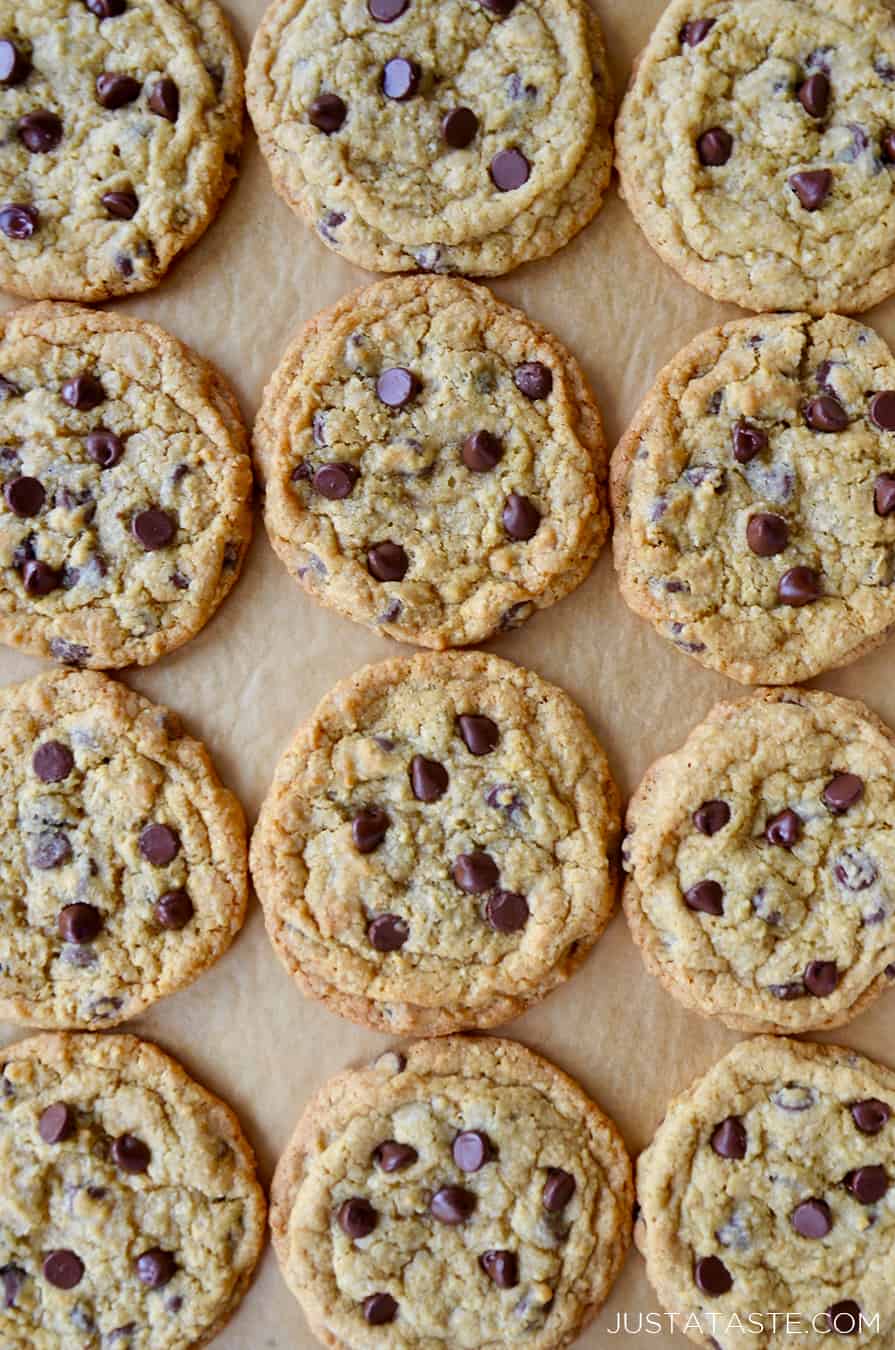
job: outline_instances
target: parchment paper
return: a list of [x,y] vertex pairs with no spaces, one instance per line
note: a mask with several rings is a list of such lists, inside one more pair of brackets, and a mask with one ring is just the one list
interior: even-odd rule
[[[368,662],[394,655],[401,649],[311,602],[275,559],[260,523],[242,578],[219,614],[198,638],[151,669],[126,673],[128,684],[178,710],[191,732],[205,740],[225,781],[239,796],[252,823],[279,756],[296,727],[333,683]],[[389,1043],[386,1037],[360,1030],[300,996],[269,947],[256,901],[244,931],[220,965],[125,1029],[153,1038],[236,1109],[257,1151],[265,1185],[309,1095],[331,1073],[371,1058]],[[237,388],[246,419],[254,417],[264,384],[297,327],[319,309],[375,278],[335,258],[276,196],[250,130],[241,175],[217,223],[155,292],[121,303],[127,312],[158,322],[219,364]],[[613,189],[600,217],[564,251],[495,283],[495,291],[555,331],[581,359],[601,403],[611,444],[618,439],[656,373],[693,335],[739,313],[699,295],[658,262]],[[739,696],[742,688],[697,666],[630,613],[618,596],[608,548],[588,581],[572,596],[489,646],[560,684],[581,704],[606,748],[623,794],[629,795],[652,760],[680,743],[718,698]],[[618,1122],[633,1154],[646,1145],[671,1096],[711,1065],[738,1037],[681,1009],[645,972],[620,914],[575,978],[540,1007],[503,1029],[572,1073]],[[259,1276],[236,1318],[214,1344],[222,1350],[310,1350],[315,1344],[268,1248]],[[638,1345],[660,1350],[688,1343],[672,1334],[612,1336],[618,1314],[659,1310],[634,1251],[606,1306],[579,1344],[589,1350]],[[593,0],[604,28],[619,94],[663,7],[663,0]],[[865,700],[895,726],[894,641],[856,665],[818,681],[823,687]],[[895,996],[891,996],[831,1038],[895,1065]],[[266,0],[232,0],[226,4],[245,54]],[[0,647],[0,684],[35,674],[42,663]],[[869,314],[870,323],[895,344],[895,301]],[[2,1042],[20,1038],[24,1029],[0,1024]]]

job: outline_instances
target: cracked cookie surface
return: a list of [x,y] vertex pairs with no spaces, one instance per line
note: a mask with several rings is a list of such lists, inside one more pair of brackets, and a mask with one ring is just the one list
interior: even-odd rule
[[[645,1256],[648,1276],[664,1306],[697,1344],[729,1350],[781,1350],[796,1337],[810,1350],[842,1344],[882,1350],[891,1344],[895,1318],[895,1299],[890,1274],[895,1244],[895,1210],[892,1187],[895,1176],[895,1074],[845,1048],[763,1037],[741,1043],[672,1103],[653,1140],[637,1163],[637,1190],[642,1212],[634,1236]],[[776,1327],[768,1314],[778,1309]]]
[[520,1343],[542,1350],[568,1345],[603,1303],[628,1248],[632,1194],[629,1158],[614,1124],[567,1076],[517,1043],[489,1038],[452,1038],[412,1044],[404,1053],[388,1052],[369,1068],[346,1072],[326,1084],[308,1106],[277,1169],[271,1196],[271,1223],[276,1253],[289,1286],[300,1301],[315,1334],[325,1345],[351,1350],[374,1344],[394,1348],[451,1346],[452,1350],[477,1350]]
[[289,570],[321,603],[394,638],[437,648],[480,642],[500,628],[518,627],[533,612],[565,596],[586,578],[604,542],[609,522],[604,502],[605,445],[599,413],[580,367],[557,339],[481,287],[457,280],[416,277],[382,282],[347,297],[311,321],[290,347],[268,386],[255,428],[255,449],[266,486],[265,521],[272,545]]
[[174,259],[207,229],[236,173],[243,121],[243,75],[240,55],[227,21],[212,0],[5,0],[0,5],[0,108],[7,133],[0,158],[0,285],[26,297],[95,300],[156,286]]
[[433,1034],[499,1024],[540,999],[573,973],[607,924],[615,903],[615,848],[618,832],[618,798],[602,751],[569,696],[522,668],[483,653],[455,653],[396,660],[365,668],[330,691],[282,757],[252,840],[251,870],[273,945],[301,988],[343,1015],[384,1031]]
[[672,0],[639,61],[615,129],[622,192],[651,245],[685,279],[712,296],[758,310],[861,311],[885,299],[895,288],[895,33],[890,8],[872,0]]
[[223,954],[242,924],[247,895],[245,824],[237,800],[220,784],[204,746],[184,735],[177,716],[100,674],[59,670],[0,691],[0,910],[4,919],[0,941],[0,1016],[45,1026],[103,1028],[133,1016],[163,996],[187,984]]
[[249,109],[278,191],[334,251],[370,270],[456,272],[482,276],[505,273],[522,262],[554,253],[579,232],[599,209],[611,175],[613,94],[597,16],[580,0],[558,0],[547,8],[526,0],[496,3],[460,0],[274,0],[253,42],[247,81]]
[[621,590],[629,605],[679,648],[707,666],[744,683],[787,684],[852,661],[884,640],[895,621],[895,358],[875,331],[840,316],[757,316],[700,335],[662,371],[612,458],[611,489],[615,518],[614,553]]
[[231,1110],[187,1075],[180,1065],[151,1044],[131,1036],[53,1034],[34,1037],[5,1048],[0,1055],[0,1162],[3,1183],[0,1205],[0,1337],[8,1350],[61,1350],[65,1347],[112,1347],[116,1350],[198,1350],[224,1325],[245,1293],[264,1241],[265,1201],[255,1176],[254,1157]]
[[624,904],[631,930],[649,968],[684,1005],[742,1030],[796,1032],[844,1024],[893,983],[895,966],[895,737],[864,705],[814,690],[763,690],[736,704],[719,704],[679,750],[654,764],[628,806]]
[[218,372],[162,329],[138,320],[59,304],[44,303],[8,313],[0,325],[0,638],[11,645],[73,665],[104,668],[149,664],[189,639],[204,626],[236,580],[250,539],[252,474],[244,430],[234,395]]

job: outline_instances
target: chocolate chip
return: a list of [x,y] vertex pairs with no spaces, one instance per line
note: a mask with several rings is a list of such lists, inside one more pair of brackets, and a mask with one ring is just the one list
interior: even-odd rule
[[839,400],[830,395],[820,395],[811,400],[805,407],[805,419],[808,425],[816,431],[828,433],[837,433],[845,430],[849,422],[848,415]]
[[331,500],[341,500],[350,496],[359,476],[359,470],[354,464],[343,462],[334,462],[320,466],[313,477],[313,487],[324,497]]
[[473,1173],[478,1171],[491,1160],[493,1153],[491,1143],[487,1135],[481,1131],[465,1131],[455,1137],[452,1147],[452,1156],[458,1168],[466,1173]]
[[101,202],[109,216],[116,219],[129,220],[135,216],[139,206],[139,201],[134,191],[111,191],[104,194],[101,198]]
[[63,384],[61,391],[61,396],[64,402],[74,409],[81,411],[88,411],[94,409],[105,401],[106,395],[103,386],[96,377],[88,373],[83,373]]
[[844,1300],[837,1303],[827,1310],[826,1316],[828,1321],[829,1329],[838,1335],[855,1335],[859,1331],[861,1322],[861,1310],[858,1304],[852,1300]]
[[391,541],[383,541],[372,546],[367,552],[367,571],[376,579],[382,582],[394,582],[403,580],[409,568],[409,559],[403,547]]
[[137,1275],[141,1282],[150,1288],[159,1288],[168,1284],[175,1275],[177,1268],[175,1261],[171,1253],[156,1247],[144,1252],[138,1257],[135,1264]]
[[9,87],[15,86],[23,82],[31,71],[31,61],[27,54],[19,48],[9,39],[0,40],[0,84]]
[[879,1134],[891,1117],[891,1109],[886,1103],[878,1099],[868,1099],[852,1104],[850,1109],[856,1127],[864,1134],[873,1135]]
[[124,447],[120,438],[112,432],[103,428],[99,428],[89,433],[86,439],[86,449],[89,458],[103,469],[113,467],[121,459],[124,452]]
[[830,101],[831,89],[830,81],[826,73],[817,72],[803,82],[798,91],[798,99],[805,110],[812,118],[821,119],[826,115]]
[[390,1174],[404,1169],[418,1160],[418,1151],[411,1146],[392,1140],[382,1142],[374,1151],[373,1158],[377,1166],[383,1171]]
[[442,134],[446,144],[451,148],[460,149],[467,147],[476,137],[479,127],[478,118],[470,108],[461,106],[450,110],[444,117],[442,121]]
[[502,192],[517,190],[526,183],[530,175],[530,163],[517,147],[497,152],[490,163],[490,176],[496,188]]
[[32,766],[38,778],[47,783],[61,782],[70,774],[74,766],[74,758],[70,749],[59,741],[47,741],[38,746],[32,757]]
[[421,387],[418,379],[411,371],[404,367],[396,367],[385,370],[377,379],[376,390],[378,398],[387,406],[393,408],[402,408],[417,396]]
[[425,802],[433,802],[439,800],[449,788],[449,773],[441,763],[416,755],[411,762],[410,775],[413,794],[416,799]]
[[342,128],[347,116],[347,106],[343,99],[336,94],[325,93],[316,97],[309,106],[308,111],[309,120],[314,127],[328,135],[333,134]]
[[4,402],[8,399],[20,395],[21,391],[13,382],[0,375],[0,402]]
[[357,1241],[366,1237],[376,1229],[378,1218],[377,1212],[367,1200],[361,1197],[354,1197],[343,1201],[337,1212],[337,1221],[342,1229],[352,1240]]
[[790,1217],[791,1226],[799,1235],[808,1239],[819,1239],[827,1235],[831,1230],[833,1221],[829,1206],[823,1200],[812,1198],[801,1203],[794,1209]]
[[55,1145],[70,1137],[75,1127],[75,1121],[74,1114],[65,1103],[57,1102],[47,1107],[41,1114],[38,1124],[38,1131],[43,1141],[48,1144]]
[[172,79],[165,77],[156,82],[149,95],[148,106],[153,113],[173,123],[178,120],[180,105],[180,98],[178,86]]
[[[377,1326],[389,1324],[394,1321],[397,1315],[398,1305],[396,1301],[389,1293],[379,1292],[369,1296],[363,1301],[362,1308],[364,1317],[367,1323],[372,1326]],[[370,0],[371,5],[375,0]]]
[[101,21],[108,18],[119,16],[125,12],[126,6],[126,0],[84,0],[87,9]]
[[706,38],[717,21],[713,18],[700,18],[702,19],[691,20],[685,23],[680,31],[679,37],[682,44],[694,47],[698,45]]
[[464,1188],[456,1186],[447,1186],[439,1190],[432,1196],[429,1207],[433,1218],[446,1225],[455,1226],[462,1224],[470,1218],[476,1207],[476,1196]]
[[168,546],[175,537],[177,529],[176,523],[170,514],[158,508],[150,508],[140,512],[132,518],[131,529],[133,536],[147,552],[157,551]]
[[712,880],[705,880],[689,888],[684,895],[685,903],[690,910],[716,916],[722,915],[724,911],[724,893],[720,884]]
[[172,890],[163,894],[156,903],[154,909],[156,920],[161,927],[168,930],[177,931],[182,930],[190,921],[194,915],[194,906],[188,894],[182,890]]
[[746,532],[747,542],[752,552],[760,557],[772,557],[786,550],[789,540],[789,528],[787,522],[780,516],[770,513],[758,513],[749,519]]
[[151,1156],[151,1152],[148,1146],[140,1139],[133,1135],[126,1133],[116,1138],[112,1145],[112,1158],[118,1168],[122,1171],[129,1174],[141,1174],[147,1172]]
[[460,855],[455,862],[452,871],[453,877],[458,887],[468,894],[482,894],[496,885],[499,879],[499,869],[491,857],[486,852],[476,851],[472,853]]
[[390,23],[394,21],[404,13],[408,7],[409,0],[368,0],[368,11],[373,19],[382,23]]
[[478,0],[481,6],[501,18],[507,17],[511,13],[515,6],[517,0]]
[[745,1157],[747,1150],[747,1133],[741,1119],[735,1116],[730,1116],[716,1127],[711,1136],[711,1147],[718,1156],[731,1160],[740,1160]]
[[728,1292],[733,1284],[733,1279],[723,1262],[717,1256],[710,1256],[699,1259],[695,1266],[694,1275],[697,1286],[705,1294],[710,1297],[718,1297]]
[[865,1205],[875,1204],[887,1193],[889,1185],[886,1169],[881,1165],[867,1165],[850,1172],[845,1176],[845,1184],[850,1193],[861,1203]]
[[458,724],[460,734],[468,750],[473,754],[480,757],[493,752],[499,742],[500,734],[497,726],[490,718],[480,715],[459,715]]
[[836,775],[827,785],[822,794],[822,799],[824,803],[832,813],[837,815],[845,813],[863,797],[864,791],[864,782],[859,776],[849,773],[842,773]]
[[108,110],[115,110],[133,102],[139,97],[141,90],[139,80],[127,75],[105,72],[98,76],[95,83],[96,97],[100,104]]
[[71,1289],[78,1285],[84,1275],[84,1266],[77,1254],[64,1248],[47,1253],[43,1261],[43,1273],[48,1282],[55,1287],[66,1290]]
[[882,391],[873,397],[870,404],[870,417],[874,424],[880,429],[887,432],[895,432],[895,391]]
[[518,390],[529,400],[536,401],[548,397],[553,387],[553,376],[551,370],[545,365],[538,361],[521,363],[514,371],[514,382]]
[[62,939],[66,942],[82,945],[94,941],[103,928],[103,918],[99,910],[87,903],[79,902],[65,906],[60,912],[58,918],[58,928]]
[[895,475],[887,474],[881,474],[876,478],[874,492],[874,506],[876,514],[882,517],[887,517],[895,512]]
[[502,442],[499,438],[486,430],[478,430],[466,438],[462,451],[462,459],[467,468],[473,472],[484,473],[492,471],[502,459],[504,451]]
[[60,586],[60,573],[42,561],[26,561],[23,570],[23,581],[26,592],[31,595],[41,597],[48,595]]
[[778,587],[778,597],[781,603],[794,607],[801,607],[817,601],[821,594],[820,582],[816,572],[807,566],[799,565],[787,571],[780,580]]
[[541,514],[529,498],[513,492],[508,497],[504,506],[502,516],[504,527],[509,538],[518,541],[527,541],[534,537],[541,522]]
[[795,811],[788,808],[776,814],[768,820],[765,830],[765,837],[770,844],[788,849],[793,848],[800,838],[802,831],[802,821]]
[[830,170],[802,171],[790,176],[788,182],[803,208],[810,212],[820,209],[825,202],[832,188],[833,176]]
[[401,102],[408,101],[418,92],[421,78],[421,70],[417,63],[402,57],[397,57],[388,61],[383,69],[381,79],[381,88],[386,97],[392,100]]
[[733,147],[733,138],[723,127],[714,127],[701,134],[697,141],[697,150],[700,161],[704,166],[713,167],[723,166],[728,162],[731,156]]
[[530,915],[529,907],[526,898],[520,894],[503,890],[496,890],[485,902],[484,911],[487,922],[497,932],[507,934],[519,931],[524,928]]
[[144,858],[154,866],[167,866],[178,855],[181,845],[180,838],[174,830],[163,824],[153,823],[144,827],[140,834],[138,843],[139,849]]
[[37,230],[40,219],[37,209],[30,205],[18,203],[9,203],[0,207],[0,229],[9,238],[15,240],[22,240],[31,239]]
[[883,133],[881,141],[882,158],[887,163],[891,163],[895,162],[895,130],[890,129]]
[[409,936],[409,928],[405,920],[398,915],[390,914],[380,914],[373,919],[367,928],[367,936],[374,949],[384,952],[398,951],[407,941]]
[[827,997],[835,991],[839,981],[839,974],[836,962],[815,960],[811,962],[806,966],[803,976],[804,984],[809,993],[820,998]]
[[741,419],[735,426],[732,434],[733,454],[736,461],[744,464],[749,462],[768,447],[768,436],[764,430]]
[[516,1254],[509,1251],[497,1250],[488,1250],[480,1258],[480,1264],[482,1268],[489,1277],[499,1288],[506,1289],[513,1288],[519,1283],[518,1268],[518,1260]]
[[711,800],[702,804],[693,814],[693,821],[695,826],[703,835],[710,836],[714,835],[727,825],[731,818],[731,811],[729,806],[726,802],[719,800]]
[[361,810],[352,820],[352,838],[357,851],[362,854],[368,854],[377,849],[384,839],[391,822],[386,812],[376,807]]
[[45,491],[40,481],[34,477],[20,476],[7,482],[3,490],[6,502],[15,515],[24,518],[36,516],[43,507],[45,500]]
[[576,1191],[577,1185],[575,1177],[563,1169],[555,1168],[549,1168],[542,1195],[542,1203],[545,1210],[550,1213],[557,1213],[563,1210],[571,1200]]
[[17,129],[20,140],[31,153],[46,153],[56,148],[62,139],[63,127],[61,119],[50,110],[40,109],[21,117],[17,125]]

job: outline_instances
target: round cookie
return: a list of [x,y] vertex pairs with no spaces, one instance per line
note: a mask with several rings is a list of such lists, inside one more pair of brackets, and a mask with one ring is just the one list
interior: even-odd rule
[[795,1342],[809,1350],[856,1345],[869,1350],[885,1350],[895,1333],[895,1291],[890,1277],[895,1246],[895,1210],[892,1187],[895,1175],[895,1074],[846,1048],[763,1037],[741,1043],[672,1103],[649,1148],[638,1158],[637,1185],[641,1214],[634,1232],[655,1291],[681,1331],[707,1350],[784,1350]]
[[614,552],[621,590],[630,607],[696,661],[743,683],[787,684],[852,661],[885,640],[895,621],[895,358],[875,331],[840,316],[777,315],[752,317],[700,335],[662,371],[612,458],[611,490],[615,519]]
[[554,337],[482,288],[459,280],[416,277],[385,281],[349,296],[308,323],[285,354],[264,395],[254,434],[256,454],[266,485],[265,521],[272,545],[289,570],[316,599],[345,615],[400,640],[437,648],[481,642],[499,629],[511,628],[572,591],[588,574],[609,529],[604,501],[605,445],[599,413],[579,365]]
[[0,1227],[3,1345],[54,1350],[77,1346],[139,1347],[143,1350],[196,1350],[212,1339],[233,1314],[248,1286],[263,1245],[266,1205],[256,1178],[254,1156],[231,1109],[189,1077],[180,1065],[151,1044],[131,1036],[47,1034],[7,1046],[0,1055],[0,1141],[3,1205]]
[[599,21],[583,0],[556,0],[548,6],[519,0],[273,0],[254,39],[247,76],[248,107],[277,190],[330,248],[362,267],[385,272],[415,271],[499,275],[530,259],[548,256],[568,242],[599,210],[611,176],[613,98]]
[[895,735],[864,706],[817,690],[761,690],[739,703],[717,705],[679,750],[653,764],[631,801],[626,821],[624,905],[631,931],[651,972],[687,1007],[745,1031],[797,1032],[845,1024],[892,984],[895,973],[895,844],[890,827],[895,815]]
[[363,669],[328,693],[281,759],[251,842],[251,872],[276,952],[304,991],[350,1019],[387,1032],[433,1034],[498,1025],[542,998],[574,972],[607,924],[615,905],[615,851],[619,830],[617,794],[602,750],[569,697],[530,672],[484,653],[453,653],[394,660]]
[[683,278],[711,296],[756,310],[861,311],[885,299],[895,288],[895,31],[889,6],[873,0],[672,0],[638,62],[615,128],[621,190],[650,244]]
[[237,579],[251,533],[252,471],[236,398],[218,372],[163,330],[133,318],[45,302],[8,313],[0,321],[0,639],[16,647],[72,665],[106,668],[149,664],[194,636],[210,618]]
[[220,784],[204,746],[183,734],[178,717],[99,673],[55,670],[0,692],[0,914],[0,1018],[52,1027],[103,1028],[132,1017],[162,997],[186,985],[222,955],[241,926],[247,899],[245,823],[236,798]]
[[240,55],[229,25],[213,0],[5,0],[0,27],[0,108],[7,133],[0,162],[0,286],[26,297],[93,300],[145,290],[158,284],[173,261],[206,231],[236,173],[243,121],[243,75]]
[[271,1224],[275,1250],[288,1285],[301,1303],[315,1335],[325,1345],[345,1350],[378,1345],[408,1349],[446,1344],[471,1350],[523,1341],[535,1350],[566,1346],[600,1308],[620,1267],[629,1243],[633,1194],[629,1157],[615,1125],[567,1076],[519,1044],[498,1039],[456,1037],[415,1043],[404,1053],[388,1052],[369,1068],[345,1072],[325,1085],[308,1106],[276,1171],[271,1194]]

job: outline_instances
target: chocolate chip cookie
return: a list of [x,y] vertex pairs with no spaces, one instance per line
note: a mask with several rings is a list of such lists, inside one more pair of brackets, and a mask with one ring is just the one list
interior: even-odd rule
[[895,735],[861,704],[813,690],[761,690],[739,703],[718,705],[678,751],[656,762],[628,806],[624,904],[631,930],[649,968],[684,1005],[742,1030],[792,1032],[842,1025],[855,1016],[895,980],[895,846],[890,825],[895,817]]
[[895,358],[875,331],[840,316],[779,315],[750,318],[700,335],[662,371],[612,458],[615,560],[622,592],[629,605],[679,648],[704,665],[745,683],[786,684],[850,662],[884,641],[895,622]]
[[234,395],[216,370],[160,328],[133,318],[47,302],[10,312],[0,320],[0,640],[70,665],[104,668],[149,664],[199,632],[238,577],[251,532],[252,474],[244,430]]
[[622,192],[654,250],[688,281],[711,296],[757,310],[861,311],[885,299],[895,288],[895,31],[889,6],[873,0],[671,0],[638,64],[615,129]]
[[309,1104],[276,1171],[270,1200],[274,1246],[285,1277],[322,1343],[351,1350],[376,1344],[389,1347],[526,1345],[543,1350],[567,1345],[596,1313],[609,1291],[629,1244],[632,1193],[630,1161],[614,1124],[567,1076],[517,1043],[495,1039],[455,1037],[415,1043],[405,1053],[389,1052],[369,1068],[349,1071],[330,1081]]
[[103,1028],[132,1017],[163,996],[187,984],[223,954],[242,924],[247,892],[245,827],[239,803],[219,782],[204,746],[183,734],[178,717],[99,673],[55,670],[0,692],[0,1017],[51,1027]]
[[7,1350],[60,1350],[66,1347],[109,1347],[114,1350],[193,1350],[211,1340],[233,1313],[248,1285],[264,1241],[265,1201],[255,1176],[254,1156],[232,1112],[155,1046],[131,1036],[47,1034],[6,1047],[0,1055],[0,1146],[3,1204],[0,1219],[0,1335]]
[[416,277],[385,281],[349,296],[311,321],[289,348],[266,391],[255,429],[255,448],[266,483],[265,519],[271,543],[292,574],[322,603],[393,638],[437,648],[480,642],[499,629],[511,628],[573,590],[588,575],[609,527],[604,501],[605,446],[599,413],[579,365],[554,337],[482,288],[460,280]]
[[607,923],[615,903],[615,847],[618,833],[617,796],[603,752],[569,696],[524,669],[484,653],[455,653],[394,660],[366,668],[334,687],[281,758],[252,840],[251,867],[272,942],[287,968],[305,992],[347,1017],[383,1031],[431,1034],[499,1024],[545,996],[577,968]]
[[895,1335],[895,1292],[890,1275],[895,1248],[895,1209],[892,1204],[895,1171],[895,1073],[844,1048],[762,1037],[741,1043],[671,1105],[649,1148],[640,1157],[637,1170],[638,1198],[642,1211],[634,1236],[646,1259],[647,1273],[663,1305],[692,1340],[705,1347],[724,1346],[724,1350],[783,1350],[794,1343],[816,1350],[852,1345],[882,1350]]
[[247,82],[249,109],[278,191],[334,251],[369,270],[499,275],[528,260],[553,254],[583,228],[599,209],[611,175],[612,88],[598,19],[583,0],[556,0],[547,7],[526,0],[323,0],[274,0],[254,37]]
[[173,261],[207,229],[234,177],[242,135],[243,78],[240,54],[226,19],[212,0],[4,0],[0,25],[0,110],[5,133],[0,163],[0,286],[23,296],[91,300],[143,290],[156,286]]

